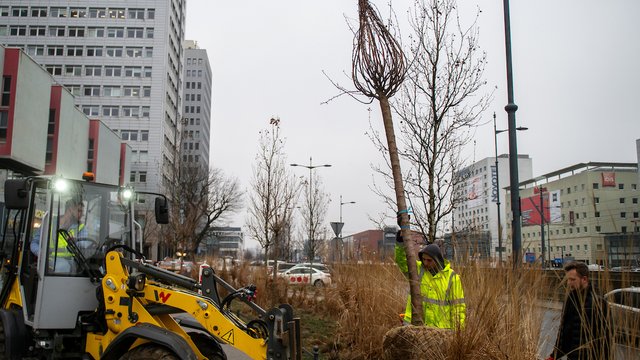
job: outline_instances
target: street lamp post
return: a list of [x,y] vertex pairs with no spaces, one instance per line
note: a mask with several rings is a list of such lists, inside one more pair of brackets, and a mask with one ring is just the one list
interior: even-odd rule
[[[313,237],[313,214],[312,191],[312,182],[313,180],[312,175],[312,171],[317,168],[324,167],[329,167],[333,166],[329,164],[317,165],[314,166],[312,163],[312,157],[310,157],[310,161],[308,166],[300,164],[293,163],[289,166],[298,167],[303,167],[309,169],[309,191],[308,195],[309,213],[309,238],[310,246],[312,245]],[[312,262],[313,262],[313,259],[308,259]]]
[[[353,204],[357,203],[355,201],[343,202],[342,199],[342,195],[340,195],[340,217],[339,221],[342,225],[343,224],[342,211],[342,206],[348,204]],[[343,243],[342,231],[343,225],[340,229],[339,239],[340,249],[340,253],[339,251],[340,257],[340,261],[342,261],[342,257]]]
[[[499,180],[499,161],[497,147],[497,135],[508,130],[498,130],[496,126],[496,116],[495,111],[493,115],[494,135],[495,163],[496,188],[497,188],[496,200],[497,204],[498,235],[498,242],[499,262],[502,266],[502,238],[501,215],[500,191]],[[521,131],[528,130],[528,127],[517,127],[516,130]]]
[[514,267],[519,267],[521,262],[521,211],[519,201],[518,159],[516,133],[516,118],[515,113],[518,108],[514,101],[513,78],[511,46],[511,36],[510,25],[509,4],[509,0],[503,0],[503,4],[505,35],[505,42],[507,83],[508,103],[505,107],[508,117],[509,151],[510,179],[510,187],[512,219],[512,247]]

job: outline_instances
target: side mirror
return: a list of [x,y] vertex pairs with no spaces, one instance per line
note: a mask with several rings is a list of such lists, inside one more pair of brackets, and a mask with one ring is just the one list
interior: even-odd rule
[[20,210],[27,209],[29,202],[27,195],[27,179],[11,179],[5,181],[5,187],[4,191],[5,197],[5,205],[8,210],[15,209]]
[[155,213],[156,223],[161,224],[167,224],[169,221],[169,213],[168,204],[166,198],[162,197],[155,197]]

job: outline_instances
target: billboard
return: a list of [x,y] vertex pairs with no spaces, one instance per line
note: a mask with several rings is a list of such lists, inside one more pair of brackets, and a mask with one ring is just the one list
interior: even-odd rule
[[467,187],[467,204],[468,208],[478,207],[484,204],[484,199],[482,185],[482,176],[476,176],[468,180]]
[[530,197],[524,198],[521,199],[522,226],[542,225],[541,224],[542,215],[544,215],[544,224],[553,223],[560,223],[562,220],[560,190],[556,190],[549,192],[543,192],[542,197],[539,193]]
[[605,187],[616,187],[615,172],[603,172],[602,174],[601,172],[602,182],[602,186]]

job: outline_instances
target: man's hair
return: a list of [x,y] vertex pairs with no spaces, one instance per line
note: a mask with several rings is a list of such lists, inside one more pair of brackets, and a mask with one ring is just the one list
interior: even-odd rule
[[576,271],[580,276],[584,277],[588,277],[589,275],[589,270],[588,266],[584,263],[583,262],[571,261],[564,267],[565,272],[568,272],[572,270],[576,270]]
[[66,201],[65,205],[65,209],[69,209],[73,207],[75,207],[81,204],[82,204],[82,199],[79,197],[73,196],[75,197],[73,197]]

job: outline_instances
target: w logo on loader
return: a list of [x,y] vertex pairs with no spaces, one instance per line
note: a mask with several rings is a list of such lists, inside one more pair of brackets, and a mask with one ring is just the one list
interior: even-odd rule
[[159,292],[156,290],[154,290],[155,300],[157,301],[161,301],[162,303],[166,303],[167,299],[168,300],[171,295],[171,293],[166,293],[166,295],[163,291]]

